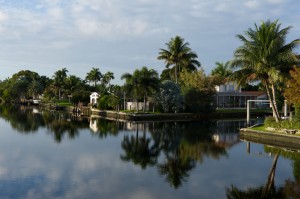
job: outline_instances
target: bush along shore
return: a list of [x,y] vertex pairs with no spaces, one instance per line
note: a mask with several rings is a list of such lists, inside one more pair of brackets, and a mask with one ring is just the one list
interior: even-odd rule
[[264,124],[256,125],[248,128],[244,128],[240,130],[240,138],[246,140],[251,141],[277,146],[283,147],[287,149],[291,149],[300,150],[300,124],[299,119],[295,118],[293,119],[282,120],[277,123],[273,117],[266,117]]

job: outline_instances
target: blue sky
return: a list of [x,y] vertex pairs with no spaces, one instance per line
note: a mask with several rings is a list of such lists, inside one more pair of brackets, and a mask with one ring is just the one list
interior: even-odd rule
[[203,68],[207,74],[215,67],[215,62],[225,62],[231,59],[234,51],[240,44],[235,35],[241,34],[249,28],[253,28],[255,23],[260,24],[261,21],[279,19],[282,27],[293,26],[287,38],[287,42],[300,37],[300,26],[299,22],[300,16],[300,1],[291,0],[162,0],[35,0],[0,0],[0,81],[21,70],[31,70],[50,77],[58,70],[66,67],[71,75],[76,75],[82,78],[94,67],[99,68],[101,72],[111,71],[116,75],[113,83],[122,84],[120,77],[125,72],[132,72],[136,69],[145,66],[156,69],[159,73],[164,69],[164,62],[156,59],[160,48],[165,48],[165,43],[177,35],[183,37],[185,41],[190,43],[190,47],[197,53]]

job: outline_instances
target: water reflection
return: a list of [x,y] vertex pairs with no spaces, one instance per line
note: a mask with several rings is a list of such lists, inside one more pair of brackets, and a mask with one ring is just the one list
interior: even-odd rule
[[[281,198],[299,198],[300,172],[300,153],[286,151],[279,148],[263,147],[259,145],[266,154],[273,154],[261,162],[262,156],[254,158],[245,152],[244,143],[239,141],[238,128],[243,127],[244,121],[215,121],[134,123],[91,118],[81,118],[65,112],[53,112],[13,107],[0,107],[0,122],[5,119],[15,132],[34,136],[17,136],[20,134],[14,133],[12,137],[6,138],[10,134],[2,134],[0,141],[0,186],[0,197],[9,198],[10,189],[4,190],[3,186],[9,186],[13,183],[24,184],[22,194],[34,190],[38,194],[52,198],[68,198],[67,195],[75,192],[81,196],[76,198],[120,198],[119,194],[124,198],[209,198],[204,192],[216,193],[211,198],[260,198],[264,197]],[[282,161],[292,162],[294,178],[281,177],[286,181],[278,186],[275,182],[278,166]],[[35,187],[46,187],[52,190],[51,194],[45,193],[41,194]],[[244,180],[251,176],[251,172],[259,174],[259,178],[253,178],[255,183]],[[267,169],[256,168],[251,164],[260,165]],[[14,143],[13,147],[6,143],[4,139]],[[142,196],[137,194],[138,190],[142,192]],[[265,175],[263,182],[256,179],[261,179]],[[258,146],[252,146],[253,150]],[[250,172],[244,172],[244,168]],[[102,197],[98,197],[101,191]],[[290,169],[289,163],[286,168]]]
[[[265,185],[257,186],[253,187],[249,187],[246,189],[240,189],[236,186],[232,184],[230,188],[226,188],[226,195],[228,199],[251,199],[255,198],[260,199],[270,199],[268,198],[281,199],[300,198],[300,153],[295,152],[291,151],[286,151],[286,149],[272,147],[268,146],[265,146],[265,152],[268,153],[273,154],[273,159],[272,164],[267,177]],[[288,179],[284,182],[286,183],[282,186],[275,186],[275,180],[276,168],[279,157],[280,156],[291,159],[293,162],[293,168],[294,180]]]

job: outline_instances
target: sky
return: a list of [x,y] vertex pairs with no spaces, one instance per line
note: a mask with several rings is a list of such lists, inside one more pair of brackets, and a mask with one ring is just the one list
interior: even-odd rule
[[83,79],[92,68],[98,68],[103,73],[110,71],[114,73],[115,78],[112,83],[123,84],[120,78],[123,73],[130,73],[144,66],[155,69],[160,73],[165,69],[165,62],[157,59],[160,48],[165,48],[168,41],[177,35],[183,37],[184,41],[189,43],[189,47],[196,53],[204,71],[208,74],[215,66],[215,62],[225,62],[232,59],[234,51],[241,44],[236,35],[241,34],[263,21],[272,20],[279,20],[282,28],[292,26],[287,38],[287,43],[300,37],[300,1],[295,0],[149,0],[17,0],[0,0],[0,81],[8,78],[21,70],[30,70],[52,78],[55,71],[65,68],[69,71],[67,75],[75,75]]

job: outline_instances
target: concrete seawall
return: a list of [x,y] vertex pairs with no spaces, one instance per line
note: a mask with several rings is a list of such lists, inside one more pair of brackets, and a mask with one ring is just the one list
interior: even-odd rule
[[245,128],[240,130],[240,139],[248,141],[251,141],[263,144],[265,144],[280,147],[288,148],[289,149],[300,150],[300,136],[294,135],[282,134],[269,132],[265,132],[256,130],[252,130],[248,128]]
[[[119,119],[133,121],[181,121],[202,120],[216,119],[229,118],[246,118],[246,113],[236,112],[238,113],[220,113],[216,112],[210,113],[161,113],[157,114],[145,113],[128,113],[112,111],[100,110],[96,109],[92,109],[91,112],[92,115],[99,116],[107,118],[115,119]],[[265,114],[267,113],[255,113],[251,115],[254,117],[267,115]]]

